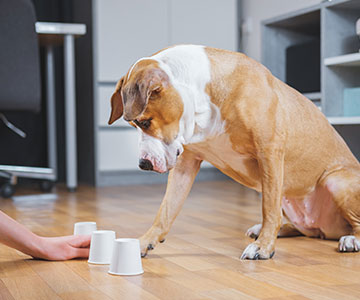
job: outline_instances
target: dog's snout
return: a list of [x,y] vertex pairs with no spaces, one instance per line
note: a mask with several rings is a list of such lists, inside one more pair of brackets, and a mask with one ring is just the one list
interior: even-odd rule
[[150,160],[146,159],[140,159],[139,161],[139,165],[140,169],[145,170],[153,170],[153,166]]

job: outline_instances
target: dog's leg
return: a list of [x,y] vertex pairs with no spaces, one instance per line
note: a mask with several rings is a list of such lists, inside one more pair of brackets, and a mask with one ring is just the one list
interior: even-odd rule
[[196,176],[199,170],[201,162],[191,153],[185,150],[179,158],[174,169],[171,170],[168,177],[168,182],[166,192],[154,222],[150,229],[140,238],[141,252],[142,257],[145,257],[148,251],[154,249],[154,248],[158,242],[163,242],[166,235],[169,231],[173,222],[180,211],[184,202],[187,197]]
[[240,259],[270,259],[274,254],[274,248],[277,235],[281,225],[282,216],[281,209],[281,202],[283,182],[283,177],[284,155],[282,150],[266,149],[265,153],[259,161],[259,165],[262,176],[262,209],[263,219],[261,231],[257,240],[246,247]]
[[360,252],[360,169],[357,165],[356,167],[344,168],[329,175],[325,180],[326,187],[331,193],[336,204],[341,210],[342,214],[352,227],[352,234],[350,231],[348,235],[342,236],[339,240],[338,250],[341,252]]
[[[288,237],[299,236],[304,235],[299,231],[298,231],[294,225],[290,223],[286,223],[282,225],[278,233],[277,237]],[[251,238],[257,239],[260,233],[262,226],[262,224],[256,224],[247,230],[246,235],[250,237]]]

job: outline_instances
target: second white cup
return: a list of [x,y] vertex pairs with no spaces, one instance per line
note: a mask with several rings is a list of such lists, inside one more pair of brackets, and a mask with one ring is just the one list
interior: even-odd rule
[[91,235],[93,231],[97,230],[97,227],[96,222],[78,222],[74,224],[74,235]]
[[90,248],[89,258],[88,263],[95,264],[110,264],[113,250],[113,246],[115,238],[115,232],[108,230],[97,230],[92,233]]

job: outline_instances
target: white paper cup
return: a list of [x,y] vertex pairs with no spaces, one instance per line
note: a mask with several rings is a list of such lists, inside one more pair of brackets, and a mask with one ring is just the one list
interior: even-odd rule
[[114,241],[115,239],[115,232],[108,230],[99,230],[92,233],[90,248],[89,258],[88,263],[95,264],[110,264],[112,255]]
[[74,235],[91,235],[93,231],[97,230],[97,227],[96,222],[79,222],[74,224]]
[[140,248],[140,244],[138,239],[121,238],[114,241],[114,248],[110,266],[109,274],[116,275],[138,275],[144,273],[142,266]]

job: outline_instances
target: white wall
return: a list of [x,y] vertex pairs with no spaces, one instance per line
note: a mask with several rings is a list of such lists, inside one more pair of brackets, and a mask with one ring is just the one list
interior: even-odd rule
[[[322,0],[242,0],[243,33],[243,37],[242,41],[243,45],[243,52],[249,56],[259,61],[261,60],[261,21],[273,17],[299,9],[318,4]],[[244,23],[245,25],[245,31],[244,28]]]

